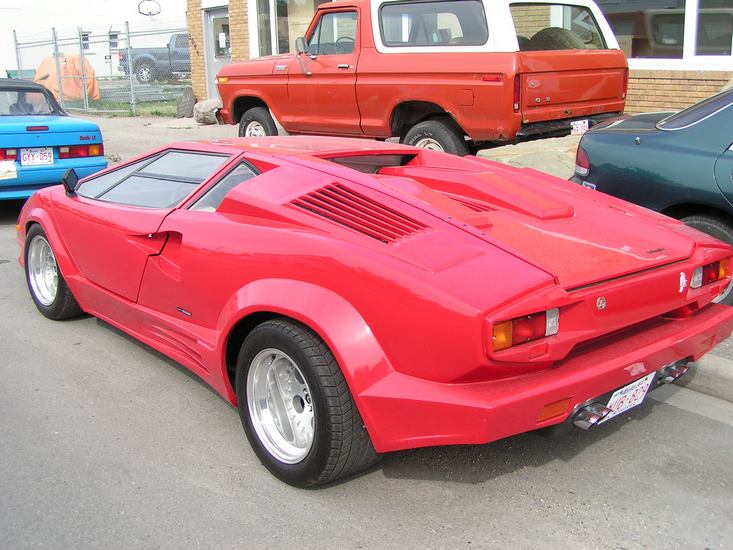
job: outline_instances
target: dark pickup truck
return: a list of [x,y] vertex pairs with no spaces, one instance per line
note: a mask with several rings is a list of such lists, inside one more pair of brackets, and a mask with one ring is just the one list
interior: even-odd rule
[[[132,71],[138,82],[144,84],[150,83],[157,79],[164,79],[190,72],[190,63],[188,37],[186,33],[172,34],[166,47],[130,48]],[[128,51],[122,48],[119,52],[119,70],[129,76]]]

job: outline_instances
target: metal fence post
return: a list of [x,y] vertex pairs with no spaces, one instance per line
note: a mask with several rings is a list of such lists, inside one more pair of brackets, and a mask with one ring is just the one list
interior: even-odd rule
[[21,62],[20,47],[17,38],[17,34],[15,30],[13,30],[13,36],[15,48],[16,55],[16,59],[18,74],[17,78],[21,78],[22,66]]
[[89,108],[88,99],[86,80],[85,67],[84,47],[82,30],[79,26],[78,30],[78,34],[80,57],[80,65],[81,75],[83,94],[83,100],[84,112],[87,113]]
[[125,21],[125,30],[127,45],[127,61],[130,95],[130,104],[133,116],[136,116],[136,102],[133,77],[133,70],[131,46],[131,39],[130,35],[129,22]]
[[61,72],[60,53],[59,55],[58,40],[57,35],[55,27],[52,27],[52,34],[54,54],[55,64],[57,75],[57,83],[59,95],[60,102],[62,107],[65,108],[65,99],[63,89],[63,84]]

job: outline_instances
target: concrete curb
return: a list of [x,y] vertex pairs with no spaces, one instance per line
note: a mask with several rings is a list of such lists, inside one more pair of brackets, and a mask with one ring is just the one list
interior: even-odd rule
[[680,386],[731,402],[733,402],[733,361],[711,353],[703,357],[696,363],[690,363],[691,369],[676,383]]

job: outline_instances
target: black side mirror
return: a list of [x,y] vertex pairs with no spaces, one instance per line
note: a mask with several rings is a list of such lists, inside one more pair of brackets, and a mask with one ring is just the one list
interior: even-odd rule
[[307,52],[307,48],[306,43],[304,37],[298,37],[295,42],[295,46],[298,54],[304,53]]
[[62,178],[61,182],[65,189],[67,196],[72,197],[77,195],[75,190],[79,180],[78,176],[74,169],[70,167],[65,173]]

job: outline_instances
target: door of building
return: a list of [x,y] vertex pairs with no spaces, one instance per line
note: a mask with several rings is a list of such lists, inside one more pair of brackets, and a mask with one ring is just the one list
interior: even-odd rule
[[227,7],[205,10],[205,27],[204,31],[206,59],[206,85],[208,98],[215,98],[219,97],[216,81],[216,75],[223,66],[231,62],[231,48],[228,11]]

